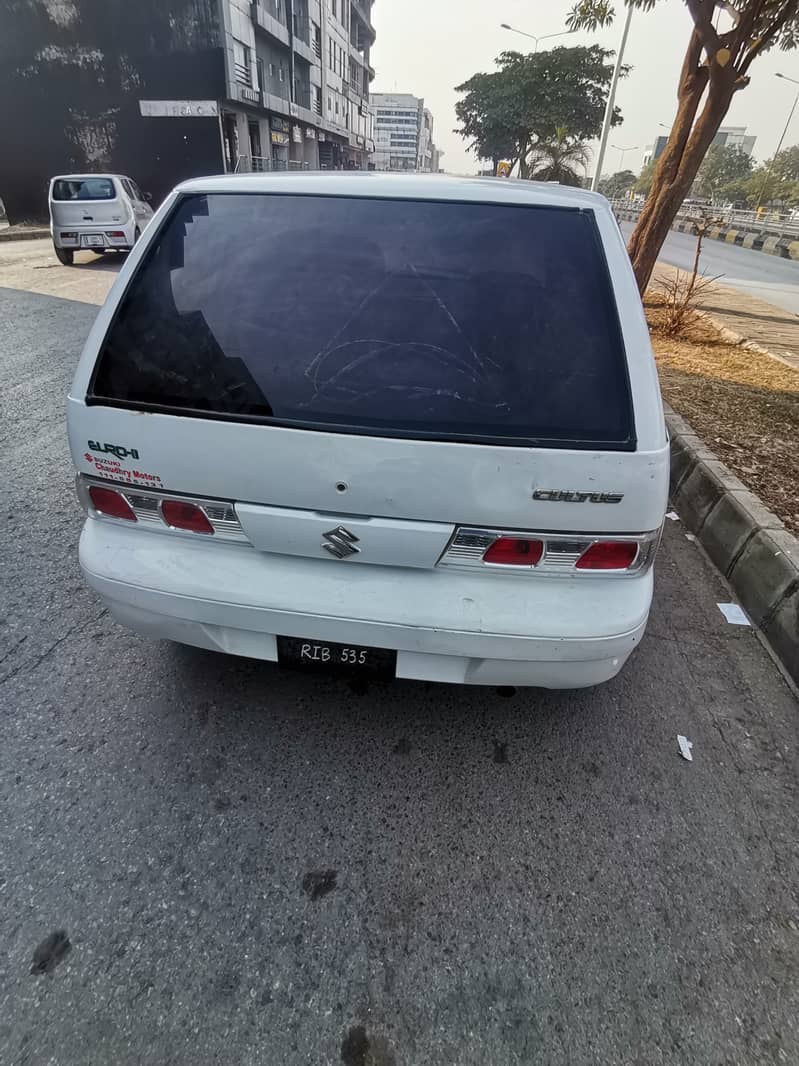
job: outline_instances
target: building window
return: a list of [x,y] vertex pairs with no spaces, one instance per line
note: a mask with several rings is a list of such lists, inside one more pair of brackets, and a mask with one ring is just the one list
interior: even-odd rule
[[337,18],[337,0],[332,0],[332,14],[334,18]]
[[285,81],[285,72],[284,68],[281,63],[278,73],[279,79],[281,83]]
[[237,82],[248,87],[252,85],[252,76],[250,55],[250,51],[249,47],[234,39],[233,43],[234,65],[234,75]]
[[273,62],[268,62],[268,68],[269,78],[273,78],[275,74],[275,68]]

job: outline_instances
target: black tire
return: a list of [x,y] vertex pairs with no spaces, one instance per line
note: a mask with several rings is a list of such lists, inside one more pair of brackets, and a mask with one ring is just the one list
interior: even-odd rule
[[136,242],[137,243],[141,235],[141,230],[137,227],[136,226],[134,233],[134,246]]
[[62,265],[71,266],[73,265],[74,255],[74,251],[71,249],[62,248],[54,246],[56,256]]

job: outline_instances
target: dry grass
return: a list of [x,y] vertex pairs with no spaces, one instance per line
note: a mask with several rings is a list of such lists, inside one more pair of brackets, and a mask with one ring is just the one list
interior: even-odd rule
[[793,532],[799,534],[799,371],[761,353],[724,343],[709,321],[693,314],[679,339],[657,334],[658,297],[647,294],[647,312],[653,331],[653,341],[664,397],[695,429],[705,442]]

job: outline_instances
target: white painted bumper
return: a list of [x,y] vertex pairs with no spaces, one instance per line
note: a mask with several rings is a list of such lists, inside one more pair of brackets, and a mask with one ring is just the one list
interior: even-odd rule
[[397,677],[455,683],[575,688],[593,685],[614,677],[643,636],[654,587],[651,572],[636,578],[546,578],[530,575],[404,569],[261,553],[246,545],[228,544],[149,531],[89,518],[80,539],[80,563],[89,582],[120,622],[143,634],[248,657],[277,661],[276,634],[397,649]]

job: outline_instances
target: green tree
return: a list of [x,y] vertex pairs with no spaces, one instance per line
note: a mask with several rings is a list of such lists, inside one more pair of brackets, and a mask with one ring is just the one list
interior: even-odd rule
[[751,175],[753,167],[752,159],[738,146],[730,146],[712,145],[708,150],[699,168],[694,187],[699,195],[714,199],[718,198],[723,187],[735,182],[743,181]]
[[797,182],[782,178],[775,170],[771,170],[768,165],[760,167],[752,174],[745,186],[745,197],[751,207],[757,204],[766,205],[776,202],[784,204],[792,202],[795,197]]
[[635,193],[648,197],[650,193],[655,171],[656,163],[653,161],[643,167],[635,183],[634,188]]
[[599,184],[599,191],[609,199],[619,198],[625,196],[635,185],[637,180],[635,174],[629,170],[626,170],[617,172],[610,176],[602,179]]
[[[787,51],[799,44],[799,0],[684,0],[692,22],[677,88],[678,110],[666,145],[657,162],[652,187],[629,242],[628,249],[641,293],[645,290],[666,235],[737,92],[749,86],[751,66],[757,57],[775,46]],[[566,22],[571,29],[596,28],[611,23],[616,15],[611,0],[577,0]],[[659,0],[626,0],[627,4],[644,11],[651,10]]]
[[578,169],[585,170],[590,159],[590,152],[584,142],[570,136],[566,127],[556,127],[554,135],[551,139],[539,140],[533,147],[528,160],[531,170],[531,176],[533,180],[553,182],[581,188],[583,181]]
[[771,163],[772,171],[779,179],[787,181],[799,181],[799,145],[795,145],[781,151],[774,157]]
[[[583,142],[598,135],[601,127],[607,93],[612,73],[611,52],[595,45],[589,47],[559,48],[527,55],[515,52],[503,52],[496,61],[499,70],[492,73],[478,73],[455,89],[464,96],[456,104],[456,114],[460,125],[455,131],[470,142],[469,146],[480,158],[491,158],[495,164],[503,157],[519,164],[520,176],[529,178],[531,152],[538,143],[552,143],[560,126],[567,129],[573,142]],[[614,109],[614,124],[621,122],[621,113]]]

